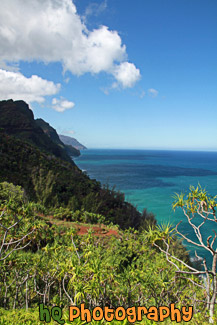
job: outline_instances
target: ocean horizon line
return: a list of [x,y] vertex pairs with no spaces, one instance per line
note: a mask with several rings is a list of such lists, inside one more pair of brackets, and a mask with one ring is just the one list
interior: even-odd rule
[[132,147],[128,148],[123,148],[103,147],[89,147],[86,149],[82,149],[79,151],[94,150],[130,150],[147,151],[164,151],[185,152],[217,152],[217,149],[183,149],[175,148],[177,149],[163,148],[135,148]]

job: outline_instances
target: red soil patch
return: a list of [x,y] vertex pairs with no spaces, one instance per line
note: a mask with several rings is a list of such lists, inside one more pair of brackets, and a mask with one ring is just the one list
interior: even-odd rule
[[[92,230],[94,236],[100,236],[104,237],[109,236],[119,236],[118,231],[115,231],[117,230],[106,228],[108,227],[102,224],[100,225],[95,225],[95,226],[87,224],[88,225],[78,225],[74,223],[73,222],[71,226],[77,229],[77,234],[80,235],[84,235],[88,234],[88,230]],[[55,223],[53,219],[55,217],[51,216],[53,215],[45,216],[42,214],[37,214],[40,215],[42,217],[46,217],[49,221],[49,222],[53,224]],[[63,225],[66,225],[70,227],[70,222],[65,220],[63,221],[59,221],[55,224]]]
[[95,226],[86,226],[82,225],[77,227],[78,229],[77,235],[83,235],[88,234],[88,231],[91,230],[93,231],[93,235],[98,236],[112,236],[110,235],[118,236],[118,232],[115,230],[109,229],[105,227]]

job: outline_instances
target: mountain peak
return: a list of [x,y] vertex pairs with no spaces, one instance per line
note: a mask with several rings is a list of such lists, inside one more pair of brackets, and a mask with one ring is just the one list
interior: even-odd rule
[[[11,135],[32,145],[47,153],[51,154],[56,157],[72,163],[73,163],[70,157],[65,149],[62,143],[63,148],[49,137],[37,123],[34,119],[33,111],[29,108],[28,104],[21,100],[16,101],[10,100],[5,100],[0,102],[0,127],[6,134]],[[45,124],[49,126],[48,122]]]

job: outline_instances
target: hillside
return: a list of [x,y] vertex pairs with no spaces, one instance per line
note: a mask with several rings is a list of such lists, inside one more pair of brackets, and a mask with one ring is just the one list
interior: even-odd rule
[[49,136],[45,134],[41,127],[39,127],[34,119],[33,113],[25,102],[21,100],[19,101],[8,100],[6,101],[0,101],[0,128],[3,129],[6,134],[11,135],[32,145],[33,145],[43,151],[60,158],[71,163],[71,159],[67,153],[64,148],[55,143]]
[[[25,323],[38,324],[40,313],[37,308],[42,301],[47,307],[56,305],[63,306],[64,318],[67,319],[67,305],[77,305],[83,303],[91,310],[97,306],[116,308],[121,305],[126,309],[132,306],[147,306],[149,312],[145,314],[142,321],[131,323],[148,325],[153,319],[153,308],[160,306],[190,306],[191,310],[186,321],[191,320],[194,305],[195,320],[192,324],[202,324],[202,320],[208,321],[203,300],[206,293],[199,284],[196,288],[193,281],[199,281],[196,276],[188,280],[188,274],[178,278],[175,264],[169,264],[165,255],[160,252],[164,247],[166,238],[170,244],[170,253],[189,264],[188,253],[179,240],[171,232],[170,226],[156,228],[154,215],[145,211],[141,214],[130,204],[126,202],[123,194],[107,187],[103,187],[96,180],[92,180],[77,167],[67,154],[55,130],[43,120],[36,122],[32,113],[24,102],[5,101],[0,103],[1,110],[0,119],[0,215],[1,219],[0,236],[3,240],[0,250],[0,258],[3,262],[0,274],[0,324],[21,324]],[[11,319],[12,310],[16,312]],[[56,152],[54,148],[63,149]],[[60,154],[65,153],[67,159]],[[155,319],[159,320],[157,312]],[[162,313],[163,318],[168,318]],[[170,324],[170,320],[164,324]]]
[[141,214],[130,204],[126,202],[123,194],[107,188],[103,188],[99,182],[92,180],[79,169],[63,149],[50,138],[37,124],[34,120],[33,114],[26,103],[22,101],[9,101],[0,102],[0,153],[1,157],[0,162],[0,181],[7,181],[23,187],[27,195],[30,199],[43,204],[47,207],[59,206],[68,207],[73,211],[80,210],[101,214],[105,216],[108,221],[118,224],[123,228],[133,227],[137,228],[143,224],[148,216],[147,213]]
[[75,138],[63,135],[59,135],[60,140],[66,145],[70,145],[79,150],[82,150],[87,149],[87,148],[75,139]]
[[77,157],[80,155],[80,151],[76,148],[71,145],[65,145],[60,139],[55,129],[49,125],[50,124],[46,122],[42,119],[36,119],[35,121],[38,126],[41,127],[45,134],[55,143],[67,152],[68,155],[73,157]]
[[[49,216],[45,217],[40,211],[45,210],[42,206],[27,201],[22,189],[11,184],[5,183],[0,183],[0,209],[4,211],[6,216],[4,222],[5,226],[13,225],[17,218],[20,220],[18,226],[11,227],[7,235],[7,239],[11,244],[10,248],[2,246],[0,257],[6,258],[2,264],[0,275],[0,288],[1,292],[0,305],[0,324],[39,324],[39,304],[43,302],[46,307],[61,306],[64,320],[68,319],[68,306],[78,306],[83,302],[86,308],[93,310],[97,306],[103,308],[107,306],[112,309],[120,307],[126,309],[131,307],[132,310],[140,306],[149,310],[136,322],[135,312],[127,314],[129,321],[108,322],[103,320],[96,324],[126,324],[131,323],[141,325],[156,324],[153,320],[159,321],[159,316],[156,311],[159,306],[170,306],[175,303],[177,320],[181,306],[191,306],[191,312],[180,314],[178,324],[184,315],[182,324],[194,317],[195,321],[189,324],[207,324],[208,320],[203,302],[205,291],[191,283],[192,279],[197,280],[195,276],[189,280],[187,275],[178,280],[175,266],[168,263],[166,256],[150,244],[150,235],[153,235],[154,229],[140,233],[132,229],[121,230],[113,226],[104,226],[101,222],[89,224],[78,223],[74,213],[74,222],[61,221]],[[186,261],[186,250],[172,237],[170,243],[172,252]],[[161,311],[161,318],[159,324],[171,324],[171,319]],[[5,229],[0,226],[0,237],[4,237]],[[85,324],[79,318],[75,320],[75,324]],[[20,240],[24,249],[15,246]],[[81,217],[85,218],[87,213],[83,212]],[[201,301],[196,305],[195,299]],[[50,324],[57,324],[53,320]],[[25,241],[21,240],[25,236]]]

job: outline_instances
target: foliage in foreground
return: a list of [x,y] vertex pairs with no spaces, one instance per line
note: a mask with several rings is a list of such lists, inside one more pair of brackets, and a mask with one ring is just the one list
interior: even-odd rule
[[[7,198],[6,183],[0,196],[1,200],[0,209],[3,213],[0,222],[8,229],[17,219],[21,220],[16,228],[11,228],[7,235],[7,243],[12,243],[8,247],[9,251],[13,249],[13,245],[28,232],[34,231],[21,242],[22,246],[29,243],[23,250],[16,250],[0,263],[0,285],[0,317],[1,323],[10,324],[22,322],[28,324],[38,324],[38,306],[41,302],[50,307],[55,305],[63,307],[85,303],[86,308],[92,309],[97,306],[115,308],[122,306],[126,308],[133,306],[169,306],[172,302],[179,308],[192,305],[195,309],[192,324],[204,324],[208,322],[208,315],[206,315],[204,299],[206,292],[193,283],[200,283],[199,278],[193,275],[189,276],[177,277],[175,266],[168,264],[165,255],[152,245],[151,235],[156,232],[156,228],[152,226],[145,232],[140,232],[130,229],[123,231],[119,231],[118,235],[113,237],[104,237],[96,236],[92,233],[82,236],[76,235],[76,229],[56,226],[47,222],[36,212],[43,208],[36,204],[25,201],[25,196],[21,189],[15,188],[15,196],[21,199]],[[171,252],[181,259],[185,251],[181,245],[177,247],[175,238],[170,236]],[[159,235],[165,236],[165,229],[157,229]],[[0,227],[0,239],[4,234],[4,228]],[[150,320],[145,319],[141,324],[151,324]],[[182,264],[178,263],[179,267],[183,270],[185,269]],[[13,314],[13,323],[9,323]],[[75,324],[83,324],[78,320]],[[159,244],[162,238],[158,237]],[[163,323],[169,324],[169,320]]]
[[[168,262],[176,268],[177,277],[182,278],[184,274],[195,285],[203,289],[205,293],[205,297],[206,307],[209,312],[209,323],[214,323],[214,317],[217,292],[217,277],[216,273],[217,261],[217,249],[216,245],[217,233],[217,224],[216,211],[217,204],[216,200],[217,196],[214,197],[207,194],[206,190],[202,189],[199,184],[196,188],[190,185],[190,190],[187,195],[181,194],[176,194],[174,198],[173,209],[180,207],[188,223],[191,227],[192,232],[195,236],[193,238],[179,231],[178,227],[182,221],[181,220],[175,228],[171,228],[171,226],[166,226],[161,229],[157,226],[156,228],[150,237],[152,239],[153,245],[165,254]],[[204,250],[211,255],[211,266],[208,265],[206,257],[202,258],[199,258],[195,249],[195,258],[203,261],[199,269],[190,263],[186,263],[182,258],[177,258],[173,252],[171,252],[171,240],[177,235],[178,235],[192,245]],[[202,277],[203,281],[197,282],[190,276]],[[160,239],[163,243],[163,247],[156,242]],[[208,228],[206,233],[204,231],[204,225]]]

